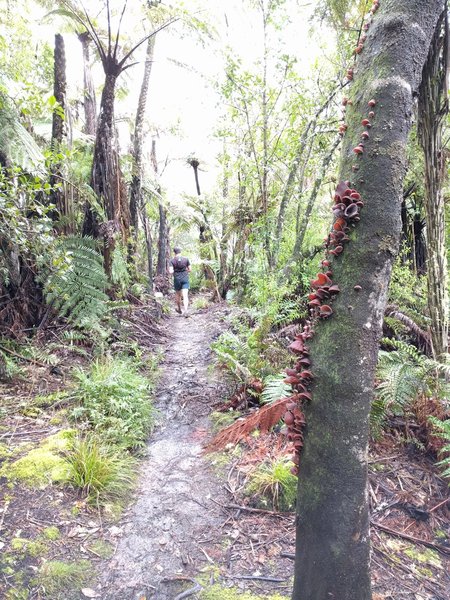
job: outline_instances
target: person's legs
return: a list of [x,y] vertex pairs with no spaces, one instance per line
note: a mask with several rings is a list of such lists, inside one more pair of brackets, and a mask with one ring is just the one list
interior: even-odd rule
[[182,296],[183,300],[184,314],[187,314],[188,310],[188,306],[189,302],[188,296],[189,288],[188,289],[187,287],[182,289]]
[[182,291],[180,290],[176,290],[175,297],[176,306],[176,310],[180,315],[182,311],[182,309],[181,311],[182,296]]

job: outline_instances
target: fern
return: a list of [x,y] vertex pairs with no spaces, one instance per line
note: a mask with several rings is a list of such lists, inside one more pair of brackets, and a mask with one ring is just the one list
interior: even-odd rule
[[93,322],[102,320],[108,309],[108,297],[105,292],[108,282],[103,266],[103,260],[96,248],[96,244],[91,238],[71,236],[58,240],[57,256],[54,262],[56,269],[51,275],[47,283],[47,302],[52,303],[60,316],[65,316],[78,327],[89,327]]
[[436,436],[441,438],[445,440],[445,444],[441,450],[441,454],[446,454],[447,456],[441,460],[436,464],[442,468],[442,476],[450,478],[450,418],[443,421],[432,416],[428,417],[430,422],[434,427],[436,431],[434,432]]
[[264,388],[260,398],[262,404],[269,404],[279,399],[291,396],[293,392],[291,385],[284,382],[286,375],[283,373],[267,377],[264,381]]
[[377,376],[380,381],[375,390],[376,396],[372,406],[371,417],[371,423],[374,430],[379,430],[388,413],[399,415],[405,413],[419,395],[434,396],[445,396],[449,390],[448,381],[450,374],[450,362],[440,363],[422,354],[413,346],[397,340],[383,339],[383,343],[397,349],[391,352],[380,351],[377,372]]

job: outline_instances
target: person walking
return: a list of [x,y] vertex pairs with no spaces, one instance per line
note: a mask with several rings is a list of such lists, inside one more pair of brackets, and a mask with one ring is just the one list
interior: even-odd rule
[[[169,271],[174,277],[174,286],[176,294],[175,298],[176,304],[176,309],[177,313],[182,314],[186,317],[188,317],[188,308],[189,300],[188,296],[189,288],[189,273],[191,270],[190,262],[188,258],[181,255],[181,250],[178,246],[173,249],[174,255],[170,262]],[[182,309],[182,303],[183,305],[183,312]]]

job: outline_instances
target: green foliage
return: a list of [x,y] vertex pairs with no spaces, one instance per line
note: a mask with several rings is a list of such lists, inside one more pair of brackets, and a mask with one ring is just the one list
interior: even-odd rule
[[104,317],[108,309],[108,297],[105,292],[108,285],[106,274],[103,267],[103,260],[96,247],[96,242],[86,237],[69,236],[58,240],[57,250],[53,263],[53,270],[46,285],[47,301],[52,304],[61,316],[67,316],[72,323],[81,328],[89,328]]
[[257,497],[258,505],[275,510],[289,511],[294,509],[297,493],[297,477],[290,472],[293,465],[292,461],[288,457],[283,457],[275,460],[268,461],[261,464],[250,474],[249,481],[246,487],[246,493]]
[[89,580],[92,570],[91,563],[87,560],[83,560],[68,562],[53,560],[43,563],[38,573],[35,583],[38,586],[43,588],[46,596],[55,600],[64,600],[70,591],[77,590],[85,583]]
[[293,394],[292,386],[284,382],[286,375],[285,373],[280,373],[276,375],[266,377],[264,381],[264,388],[261,397],[261,403],[265,404],[270,403],[282,398],[288,397]]
[[442,420],[430,415],[429,420],[434,429],[434,435],[444,440],[446,444],[441,448],[440,454],[444,455],[444,458],[440,460],[437,464],[442,470],[442,476],[450,479],[450,419]]
[[375,434],[380,428],[384,420],[388,414],[405,414],[420,394],[428,396],[434,395],[439,396],[448,392],[448,385],[444,379],[450,375],[450,366],[446,364],[441,364],[422,354],[413,346],[400,341],[384,339],[382,343],[393,346],[396,350],[389,352],[380,350],[377,371],[378,384],[375,390],[376,397],[373,403],[371,414],[371,423]]
[[248,343],[248,339],[244,340],[236,334],[230,331],[226,331],[220,335],[218,339],[213,342],[211,346],[218,358],[220,363],[225,366],[235,375],[237,379],[244,382],[250,380],[254,374],[253,369],[255,362],[259,358],[254,349]]
[[74,438],[65,456],[68,467],[68,481],[81,490],[91,502],[102,503],[106,501],[118,501],[123,500],[130,488],[135,478],[136,467],[137,463],[128,453],[109,445],[102,443],[101,439],[91,435],[83,438],[79,437]]
[[112,283],[118,287],[123,295],[127,292],[131,279],[126,259],[126,252],[122,244],[116,243],[113,253],[112,262],[111,275]]
[[137,448],[143,446],[154,421],[155,413],[150,397],[151,386],[152,382],[138,372],[138,364],[130,358],[107,358],[95,361],[88,372],[78,369],[73,373],[77,386],[73,393],[79,404],[71,413],[72,418],[78,421],[100,433],[104,440],[125,448]]
[[[393,304],[403,313],[409,316],[422,328],[426,329],[429,323],[427,315],[427,288],[426,277],[415,274],[409,262],[406,257],[407,249],[403,248],[396,260],[393,269],[389,289],[389,303]],[[400,328],[397,332],[401,333]]]

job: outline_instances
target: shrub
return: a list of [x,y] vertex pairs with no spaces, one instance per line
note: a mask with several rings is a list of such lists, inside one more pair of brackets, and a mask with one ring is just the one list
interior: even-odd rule
[[293,465],[292,461],[287,457],[283,457],[275,460],[264,462],[251,473],[246,489],[247,494],[255,496],[259,505],[276,510],[289,511],[294,509],[297,492],[297,477],[290,472]]
[[80,404],[71,413],[72,418],[81,421],[101,434],[106,441],[129,449],[143,446],[147,436],[153,425],[155,413],[150,397],[151,382],[138,372],[138,364],[130,358],[108,358],[94,362],[89,372],[78,369],[74,375],[77,386],[74,392],[74,396]]
[[68,479],[70,483],[84,492],[91,502],[119,501],[125,497],[134,480],[136,461],[128,454],[119,449],[103,444],[94,436],[84,438],[76,437],[66,455],[66,460],[68,468]]

